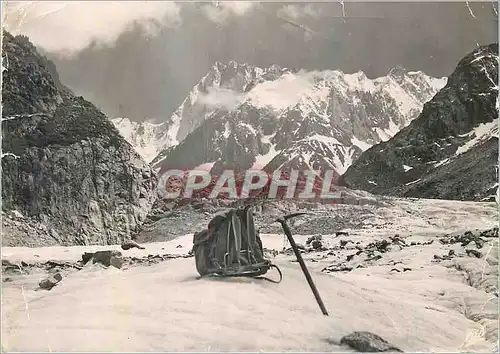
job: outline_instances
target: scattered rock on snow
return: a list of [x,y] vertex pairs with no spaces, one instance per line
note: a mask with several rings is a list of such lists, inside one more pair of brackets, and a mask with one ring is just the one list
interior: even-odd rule
[[124,250],[128,250],[132,248],[145,249],[145,247],[141,246],[137,243],[134,241],[127,241],[121,244],[121,248]]
[[381,337],[377,335],[370,332],[364,331],[359,332],[354,332],[350,334],[345,336],[341,339],[340,343],[347,345],[356,350],[360,352],[401,352],[403,351],[391,344]]
[[478,251],[473,249],[468,249],[467,248],[466,253],[468,256],[473,256],[477,258],[481,258],[482,256],[481,252]]
[[480,237],[493,238],[497,238],[499,235],[499,229],[500,228],[496,227],[495,228],[487,230],[484,231],[480,233]]
[[54,275],[43,280],[39,283],[39,287],[46,290],[50,290],[62,280],[62,275],[59,273],[54,274]]
[[322,269],[322,272],[349,272],[353,270],[353,267],[347,266],[340,264],[333,264],[335,265],[331,265]]
[[451,244],[460,243],[463,247],[467,246],[472,242],[474,242],[477,248],[481,248],[484,246],[485,240],[481,239],[482,234],[487,235],[494,234],[494,229],[482,232],[480,235],[476,235],[470,231],[466,231],[465,233],[457,235],[448,235],[438,240],[443,244]]
[[87,264],[91,260],[95,263],[99,263],[107,267],[111,265],[119,269],[123,266],[123,260],[121,252],[112,250],[107,250],[105,251],[99,251],[92,253],[85,253],[82,257],[83,264]]
[[340,247],[342,248],[346,246],[349,242],[354,242],[350,240],[340,240]]

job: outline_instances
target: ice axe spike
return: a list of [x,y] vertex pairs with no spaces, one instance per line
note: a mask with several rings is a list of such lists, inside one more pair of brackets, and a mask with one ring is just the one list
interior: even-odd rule
[[293,237],[287,222],[288,219],[298,216],[308,214],[304,212],[299,212],[286,215],[275,220],[281,224],[285,234],[286,235],[295,254],[303,272],[309,285],[320,308],[324,316],[328,316],[328,313],[324,304],[315,285],[298,248]]

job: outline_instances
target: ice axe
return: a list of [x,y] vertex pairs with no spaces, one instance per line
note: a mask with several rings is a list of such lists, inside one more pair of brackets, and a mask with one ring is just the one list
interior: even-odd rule
[[281,224],[285,234],[287,237],[296,256],[299,263],[308,283],[323,314],[323,315],[328,316],[328,313],[322,300],[317,289],[307,268],[300,252],[296,244],[289,227],[287,223],[287,220],[294,217],[309,213],[301,212],[286,215],[275,220]]

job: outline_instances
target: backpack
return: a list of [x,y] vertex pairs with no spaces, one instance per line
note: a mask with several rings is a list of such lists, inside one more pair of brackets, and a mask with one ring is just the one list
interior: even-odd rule
[[[244,208],[232,209],[224,214],[215,216],[208,224],[208,228],[200,232],[195,233],[193,239],[193,249],[197,270],[201,277],[212,276],[232,277],[236,276],[257,277],[278,283],[282,280],[282,274],[278,267],[265,258],[262,243],[254,224],[253,213],[251,205]],[[262,277],[271,268],[275,268],[279,272],[280,280],[276,281]]]

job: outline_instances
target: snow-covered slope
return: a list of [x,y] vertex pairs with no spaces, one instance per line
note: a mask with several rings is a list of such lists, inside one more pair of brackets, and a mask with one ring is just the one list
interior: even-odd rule
[[[36,290],[38,282],[47,276],[47,272],[26,265],[54,260],[60,263],[78,261],[83,253],[109,249],[121,250],[118,245],[32,248],[2,247],[2,260],[20,265],[21,272],[2,272],[2,347],[5,352],[24,351],[40,352],[87,351],[262,351],[353,352],[351,348],[339,344],[342,337],[354,331],[369,331],[382,337],[405,352],[493,352],[498,346],[498,258],[498,237],[483,237],[484,243],[479,249],[473,241],[467,246],[448,242],[443,233],[478,227],[490,228],[497,224],[498,213],[494,203],[467,203],[430,200],[391,200],[391,205],[385,208],[365,211],[362,215],[368,217],[361,228],[348,229],[349,236],[323,235],[322,243],[326,250],[305,252],[303,256],[329,313],[328,318],[322,315],[294,256],[288,252],[278,254],[273,260],[283,271],[283,281],[279,284],[244,278],[222,279],[198,279],[194,259],[169,259],[163,262],[154,261],[154,255],[186,254],[192,246],[192,233],[171,241],[145,244],[145,250],[122,251],[123,255],[146,263],[132,263],[121,269],[92,266],[78,270],[67,268],[61,271],[63,280],[50,291]],[[263,247],[279,252],[284,248],[282,233],[262,235]],[[387,250],[370,257],[367,253],[377,240],[386,239]],[[359,217],[359,206],[351,206],[353,221]],[[297,242],[305,244],[308,236],[296,235]],[[345,265],[346,271],[332,271],[337,264]],[[276,272],[270,271],[266,276],[276,278]],[[472,251],[480,252],[480,259],[473,256]],[[385,215],[399,215],[389,221]]]
[[211,71],[193,90],[172,118],[172,129],[177,132],[178,145],[159,154],[153,162],[157,168],[178,167],[192,167],[212,162],[217,170],[223,165],[240,164],[239,168],[262,167],[273,169],[293,165],[299,162],[306,166],[334,169],[342,173],[360,153],[372,145],[390,138],[419,114],[425,102],[446,84],[446,78],[432,78],[420,72],[408,72],[399,67],[394,69],[386,76],[371,80],[361,72],[348,74],[338,71],[300,71],[274,66],[265,70],[232,62],[225,66],[219,63]]
[[147,162],[151,162],[158,153],[159,152],[173,145],[175,141],[170,135],[167,123],[134,122],[129,120],[128,118],[115,118],[111,120],[120,133],[135,149]]

